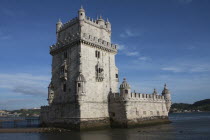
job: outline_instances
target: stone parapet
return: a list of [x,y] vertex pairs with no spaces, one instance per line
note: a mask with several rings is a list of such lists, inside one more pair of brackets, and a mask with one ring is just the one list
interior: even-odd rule
[[117,101],[139,101],[154,102],[165,102],[165,97],[161,95],[148,94],[138,93],[130,93],[129,95],[129,93],[125,96],[124,96],[119,93],[113,93],[111,94],[110,95],[110,100]]
[[86,17],[86,19],[84,19],[84,22],[91,25],[96,27],[99,28],[103,29],[107,31],[111,32],[111,28],[108,28],[105,22],[104,23],[103,25],[99,25],[97,21],[98,20],[93,20],[92,18],[92,21],[90,17]]
[[51,54],[65,47],[66,46],[72,46],[73,43],[80,42],[96,47],[107,51],[117,53],[117,45],[113,44],[111,44],[111,43],[101,39],[93,36],[89,34],[85,33],[83,33],[80,37],[80,34],[78,33],[71,35],[64,39],[64,41],[58,41],[55,45],[54,43],[51,47],[50,45],[50,52]]
[[76,17],[72,19],[67,22],[61,26],[61,27],[58,31],[58,32],[62,31],[76,23],[78,23],[79,19],[78,21],[78,17]]
[[41,111],[44,112],[49,111],[49,106],[41,106]]

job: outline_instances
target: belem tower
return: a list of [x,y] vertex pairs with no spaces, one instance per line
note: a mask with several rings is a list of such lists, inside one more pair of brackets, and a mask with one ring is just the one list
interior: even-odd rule
[[107,19],[106,21],[101,17],[94,20],[86,16],[85,10],[81,7],[78,12],[78,16],[64,24],[59,20],[56,25],[56,32],[57,40],[55,44],[50,47],[50,53],[52,56],[52,77],[48,89],[48,100],[49,106],[41,106],[41,123],[45,126],[61,127],[78,130],[101,127],[129,127],[148,124],[149,123],[168,122],[168,115],[171,104],[171,98],[170,93],[166,86],[164,88],[161,96],[157,94],[156,90],[151,94],[146,94],[131,92],[131,88],[125,78],[119,88],[118,85],[119,80],[118,73],[118,69],[115,64],[115,56],[117,53],[117,45],[111,43],[111,24]]

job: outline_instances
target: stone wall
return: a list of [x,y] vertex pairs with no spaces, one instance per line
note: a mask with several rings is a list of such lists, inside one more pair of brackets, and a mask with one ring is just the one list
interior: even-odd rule
[[[109,112],[111,120],[112,120],[111,123],[113,126],[128,127],[128,125],[137,125],[143,123],[143,121],[153,121],[157,120],[162,119],[168,120],[168,112],[166,108],[166,104],[165,100],[162,96],[158,95],[146,94],[130,93],[130,98],[126,97],[124,97],[118,93],[111,93],[109,97]],[[132,94],[132,99],[131,97]],[[146,95],[144,96],[141,95]]]

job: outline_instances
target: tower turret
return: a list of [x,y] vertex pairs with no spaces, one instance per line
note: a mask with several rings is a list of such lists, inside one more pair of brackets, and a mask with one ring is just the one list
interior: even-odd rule
[[122,84],[120,86],[120,92],[121,96],[126,97],[128,97],[128,93],[129,95],[131,93],[131,89],[129,84],[127,83],[126,78],[124,78]]
[[105,21],[103,19],[101,15],[97,21],[98,24],[103,26],[104,24],[105,26]]
[[79,20],[84,20],[85,18],[85,9],[84,11],[83,7],[82,5],[78,12],[78,16]]
[[51,105],[52,101],[53,103],[54,95],[54,87],[52,83],[53,82],[51,82],[48,87],[48,97],[47,101],[48,99],[48,104]]
[[56,37],[58,41],[59,36],[59,32],[61,28],[63,25],[60,19],[59,19],[56,25]]
[[167,111],[168,110],[169,112],[171,105],[171,97],[170,92],[167,88],[166,84],[165,83],[164,88],[162,92],[162,94],[165,98]]
[[59,32],[59,31],[63,24],[62,23],[60,19],[59,19],[56,25],[56,33]]
[[111,24],[108,19],[107,17],[107,20],[105,24],[106,24],[106,28],[111,31]]
[[156,95],[157,95],[157,92],[155,88],[154,89],[153,94]]

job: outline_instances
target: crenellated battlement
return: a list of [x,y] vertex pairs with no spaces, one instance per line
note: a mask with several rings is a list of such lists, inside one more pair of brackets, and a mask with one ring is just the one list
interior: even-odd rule
[[120,101],[146,101],[161,102],[165,102],[165,97],[161,95],[149,94],[140,93],[136,93],[130,92],[132,93],[129,93],[125,95],[123,95],[119,93],[112,93],[110,94],[110,98],[111,100]]
[[58,32],[62,31],[71,26],[74,24],[78,23],[79,19],[78,21],[78,17],[76,17],[72,19],[63,24],[62,25],[59,29]]
[[65,41],[58,41],[55,45],[54,43],[51,47],[50,45],[50,53],[52,53],[52,52],[57,50],[63,47],[71,44],[75,42],[80,41],[83,43],[96,47],[109,51],[117,52],[117,45],[113,44],[111,44],[111,43],[101,39],[93,36],[89,34],[85,33],[84,33],[81,35],[78,33],[74,34],[70,34],[63,40]]
[[47,111],[49,111],[49,106],[41,106],[41,110],[42,112]]
[[[98,28],[100,28],[108,31],[111,32],[110,24],[109,21],[106,21],[106,23],[103,19],[93,20],[95,19],[86,16],[84,20],[85,23],[89,24]],[[76,17],[72,19],[63,24],[62,25],[58,30],[58,32],[62,31],[73,25],[77,23],[79,23],[79,21],[78,17]],[[99,23],[99,20],[100,20],[102,21],[100,25]]]
[[[98,28],[104,29],[111,32],[110,24],[109,21],[106,21],[106,22],[101,18],[102,19],[94,20],[93,18],[87,17],[84,19],[84,22],[89,24]],[[102,21],[100,25],[99,23],[99,20],[101,20]]]

